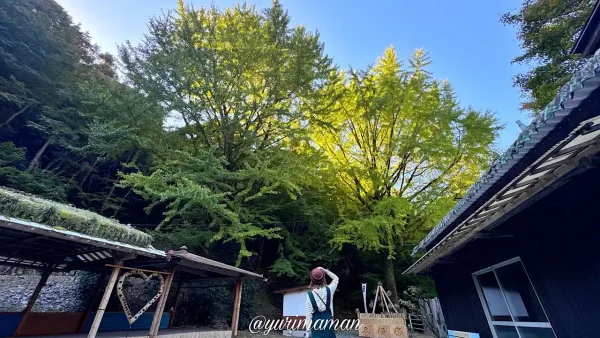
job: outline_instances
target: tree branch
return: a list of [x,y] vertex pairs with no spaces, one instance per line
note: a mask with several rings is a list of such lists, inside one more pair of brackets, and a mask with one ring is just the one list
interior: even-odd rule
[[29,104],[30,105],[26,105],[25,107],[18,111],[14,113],[4,122],[0,124],[0,128],[1,128],[6,125],[15,118],[24,113],[31,105]]
[[421,193],[427,189],[433,184],[437,182],[444,176],[459,162],[462,157],[462,154],[459,154],[455,160],[439,175],[434,179],[429,182],[424,186],[416,192],[409,197],[408,200],[411,201]]

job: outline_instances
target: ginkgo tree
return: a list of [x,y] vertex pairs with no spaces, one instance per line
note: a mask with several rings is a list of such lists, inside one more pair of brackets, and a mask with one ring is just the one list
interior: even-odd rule
[[327,86],[320,90],[320,99],[305,106],[322,120],[311,127],[312,145],[329,158],[329,169],[336,173],[338,187],[355,208],[349,208],[333,235],[332,243],[339,247],[347,243],[354,244],[361,248],[385,252],[385,285],[397,299],[394,272],[394,261],[399,245],[415,243],[433,223],[442,216],[477,178],[493,157],[493,144],[499,127],[493,114],[460,107],[450,82],[435,80],[427,70],[430,60],[423,50],[417,50],[404,68],[391,46],[374,66],[362,71],[339,72],[332,74]]
[[172,133],[179,135],[174,143],[164,142],[155,155],[156,163],[151,174],[138,172],[126,176],[123,184],[134,188],[139,195],[167,207],[163,224],[175,224],[208,228],[214,233],[213,241],[234,241],[240,245],[238,261],[253,254],[245,244],[260,237],[269,238],[279,237],[279,222],[274,214],[285,203],[297,198],[307,185],[319,183],[316,171],[308,164],[311,160],[294,151],[295,144],[307,133],[302,127],[307,118],[306,113],[299,109],[300,102],[315,95],[315,89],[322,86],[332,68],[331,60],[326,56],[318,35],[301,26],[290,27],[288,14],[277,1],[263,11],[244,4],[223,10],[214,7],[194,9],[179,1],[178,11],[152,20],[149,25],[149,33],[139,46],[126,45],[119,50],[126,77],[133,87],[159,103],[179,125]]

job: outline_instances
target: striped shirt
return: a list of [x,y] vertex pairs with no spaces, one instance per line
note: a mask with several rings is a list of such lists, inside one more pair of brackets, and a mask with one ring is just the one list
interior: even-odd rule
[[[318,287],[309,292],[314,292],[315,303],[316,302],[319,312],[325,311],[326,307],[325,303],[327,295],[326,291],[326,287]],[[327,285],[329,287],[331,296],[331,301],[330,308],[333,317],[333,299],[334,293],[337,287],[339,280],[338,276],[325,268],[325,273],[332,279],[331,283]],[[312,316],[314,312],[310,298],[307,293],[306,308],[306,326],[308,335],[310,335],[310,330],[308,329],[312,320]]]

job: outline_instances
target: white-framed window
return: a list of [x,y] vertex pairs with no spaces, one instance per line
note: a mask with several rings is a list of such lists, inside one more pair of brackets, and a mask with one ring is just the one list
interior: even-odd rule
[[517,257],[473,273],[472,276],[494,338],[556,338],[555,334],[520,258]]

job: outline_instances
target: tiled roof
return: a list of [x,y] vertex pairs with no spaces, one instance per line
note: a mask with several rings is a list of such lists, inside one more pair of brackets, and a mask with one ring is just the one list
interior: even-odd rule
[[547,105],[519,135],[514,143],[500,156],[494,162],[491,166],[480,178],[477,182],[470,187],[465,195],[455,206],[413,250],[413,255],[434,243],[442,232],[450,227],[456,219],[460,216],[475,202],[495,183],[546,136],[560,122],[584,101],[588,98],[589,94],[600,86],[600,77],[598,73],[600,66],[600,55],[597,51],[572,78],[569,82],[562,87],[552,102]]

